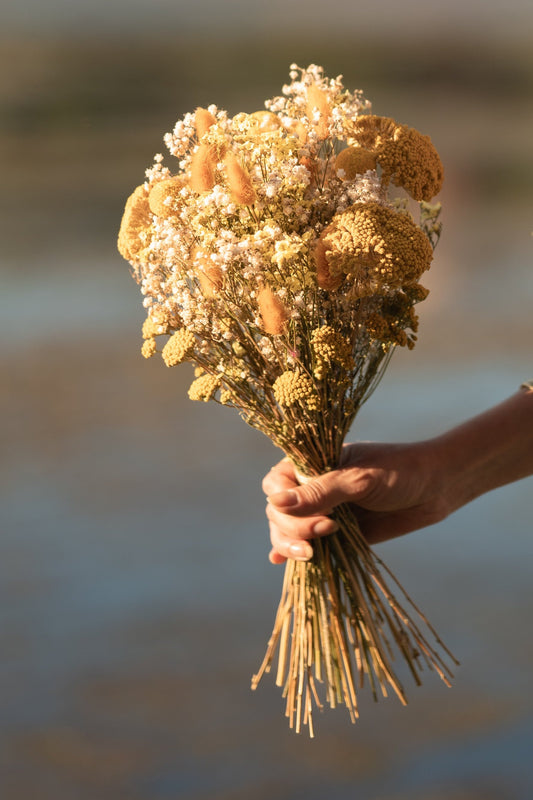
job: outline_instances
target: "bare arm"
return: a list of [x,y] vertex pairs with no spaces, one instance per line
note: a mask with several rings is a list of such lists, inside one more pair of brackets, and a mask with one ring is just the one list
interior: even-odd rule
[[524,388],[502,403],[437,437],[419,443],[393,444],[364,443],[345,446],[340,468],[299,486],[290,461],[284,459],[264,478],[263,489],[268,496],[267,513],[270,524],[272,547],[270,561],[281,564],[287,557],[306,560],[312,556],[311,538],[334,532],[335,524],[327,516],[336,505],[344,502],[353,503],[368,542],[375,543],[399,536],[437,522],[475,498],[496,488],[533,474],[533,391]]

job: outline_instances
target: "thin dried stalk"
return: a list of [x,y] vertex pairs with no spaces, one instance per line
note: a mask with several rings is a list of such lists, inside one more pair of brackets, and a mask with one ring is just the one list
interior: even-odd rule
[[[403,704],[407,703],[405,691],[392,665],[394,658],[393,643],[406,661],[416,683],[420,684],[423,665],[436,672],[449,687],[453,675],[443,657],[422,632],[414,617],[425,627],[451,662],[458,663],[385,565],[373,552],[361,534],[355,517],[348,506],[336,510],[335,516],[340,531],[316,543],[314,558],[309,563],[287,561],[282,595],[273,630],[264,659],[251,684],[254,690],[264,673],[270,670],[278,649],[277,684],[285,686],[286,712],[290,726],[298,732],[306,725],[310,736],[314,736],[313,709],[322,708],[325,701],[332,708],[344,703],[354,723],[358,717],[357,692],[368,681],[376,701],[380,692],[385,698],[391,688]],[[381,571],[393,580],[411,610],[407,611],[390,590]],[[290,654],[287,660],[288,638],[292,623]],[[322,691],[318,692],[317,683],[322,684]]]

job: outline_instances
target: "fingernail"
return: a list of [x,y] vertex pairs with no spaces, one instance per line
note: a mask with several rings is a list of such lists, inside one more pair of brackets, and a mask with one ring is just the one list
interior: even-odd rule
[[291,557],[296,560],[307,561],[312,557],[313,553],[312,547],[308,544],[304,542],[294,543],[289,546],[289,550]]
[[267,501],[278,507],[290,507],[296,505],[298,502],[298,497],[297,493],[293,490],[285,490],[274,494],[267,497]]
[[313,525],[313,533],[318,536],[322,536],[326,535],[331,534],[338,530],[338,524],[333,520],[322,520]]

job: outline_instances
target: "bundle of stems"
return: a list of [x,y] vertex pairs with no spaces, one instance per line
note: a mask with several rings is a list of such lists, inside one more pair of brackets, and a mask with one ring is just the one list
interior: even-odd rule
[[[390,690],[406,705],[406,692],[394,669],[395,652],[402,655],[416,684],[421,685],[423,667],[435,671],[448,687],[453,676],[449,663],[458,662],[385,564],[374,552],[361,532],[356,515],[348,504],[337,506],[331,515],[338,525],[338,531],[315,541],[310,562],[287,560],[281,596],[273,629],[262,664],[252,679],[252,689],[256,689],[265,673],[270,672],[277,653],[276,685],[283,688],[289,725],[299,733],[306,725],[310,736],[314,737],[313,708],[346,706],[353,723],[359,717],[357,694],[368,682],[375,700],[388,696]],[[359,386],[358,403],[326,404],[324,414],[306,428],[308,434],[295,448],[286,442],[286,453],[293,463],[298,480],[302,483],[340,465],[343,437],[351,425],[359,407],[378,386],[390,358],[379,353],[372,358],[368,353],[364,375],[351,383]],[[388,585],[387,578],[403,598],[403,605]],[[337,419],[331,419],[332,411],[337,413]]]
[[[448,687],[453,675],[447,663],[421,629],[420,622],[426,627],[437,645],[446,653],[451,661],[457,663],[432,627],[382,561],[366,543],[351,507],[341,504],[332,515],[339,527],[337,532],[315,542],[313,559],[309,562],[287,560],[281,597],[272,633],[263,662],[252,680],[252,688],[256,689],[264,673],[270,671],[278,649],[276,685],[282,687],[290,726],[300,733],[302,726],[308,726],[310,737],[314,736],[313,707],[323,708],[322,693],[331,708],[345,704],[353,723],[359,717],[357,695],[368,680],[375,700],[392,690],[403,704],[407,704],[406,693],[393,667],[394,655],[393,643],[406,661],[416,684],[421,686],[423,665],[435,671]],[[400,591],[412,610],[411,615],[390,590],[384,575],[388,576]],[[419,619],[418,625],[413,617],[412,611]],[[317,684],[324,684],[323,692]]]

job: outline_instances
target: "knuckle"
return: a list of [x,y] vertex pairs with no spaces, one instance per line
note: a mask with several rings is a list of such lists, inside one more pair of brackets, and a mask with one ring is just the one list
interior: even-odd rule
[[324,490],[318,481],[311,481],[310,483],[302,485],[299,489],[299,492],[301,499],[305,505],[314,506],[312,507],[319,506],[324,502],[325,494]]

